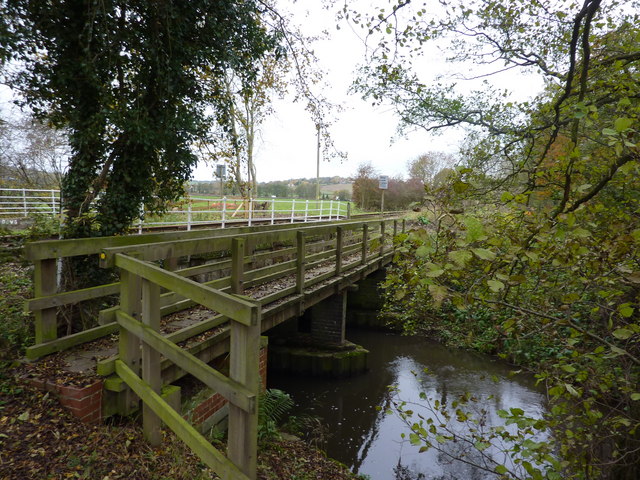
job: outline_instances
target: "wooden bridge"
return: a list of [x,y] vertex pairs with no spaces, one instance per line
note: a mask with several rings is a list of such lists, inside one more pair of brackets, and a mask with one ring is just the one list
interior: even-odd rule
[[[98,375],[104,376],[105,400],[101,406],[106,415],[132,413],[142,401],[144,434],[150,443],[160,443],[160,427],[163,422],[197,453],[203,461],[224,479],[254,479],[256,475],[257,440],[257,404],[260,387],[259,364],[261,333],[291,318],[300,316],[306,309],[345,289],[391,261],[393,254],[392,236],[406,229],[404,222],[392,217],[318,223],[312,226],[284,225],[162,233],[131,236],[36,242],[27,245],[27,256],[35,265],[35,297],[26,304],[35,314],[35,344],[27,349],[27,358],[34,360],[53,353],[71,351],[78,345],[105,341],[111,334],[119,333],[115,354],[99,359],[95,365]],[[226,456],[215,448],[167,402],[163,390],[172,383],[188,373],[229,400],[229,430]],[[62,259],[82,255],[99,256],[100,267],[115,269],[120,281],[73,291],[59,292],[59,263]],[[60,312],[73,306],[103,300],[113,304],[97,312],[97,325],[79,332],[65,331]],[[168,319],[172,314],[200,305],[200,314],[196,318],[173,326]],[[229,353],[229,375],[210,367],[209,361]],[[196,257],[202,264],[194,265]]]

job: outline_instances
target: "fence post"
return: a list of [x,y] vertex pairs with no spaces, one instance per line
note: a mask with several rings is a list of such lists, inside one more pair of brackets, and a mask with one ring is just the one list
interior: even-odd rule
[[296,199],[294,197],[292,200],[291,218],[291,223],[294,223],[295,211],[295,203]]
[[393,236],[394,238],[397,236],[398,232],[398,223],[397,219],[394,219],[393,224]]
[[[55,294],[57,289],[57,276],[56,259],[42,259],[34,262],[34,294],[35,298],[51,295]],[[39,310],[35,312],[35,343],[38,344],[53,340],[57,338],[57,322],[56,307]]]
[[347,215],[346,213],[347,219],[349,219],[351,218],[351,202],[347,202]]
[[52,189],[51,191],[52,209],[52,215],[55,216],[56,214],[55,190]]
[[324,200],[320,200],[319,215],[319,221],[322,221],[323,205]]
[[306,240],[304,232],[300,231],[297,231],[296,240],[296,248],[297,252],[296,261],[296,294],[304,294],[305,282],[306,258]]
[[225,228],[226,215],[227,199],[225,195],[222,200],[222,223],[221,228]]
[[336,246],[336,275],[340,275],[342,270],[343,241],[344,239],[344,231],[343,227],[337,227]]
[[[142,318],[142,323],[152,328],[155,332],[159,332],[160,328],[160,289],[158,285],[146,279],[142,279],[142,304],[141,308]],[[160,353],[155,350],[142,341],[142,378],[150,387],[157,394],[161,393],[162,383],[160,357]],[[153,446],[157,446],[161,444],[162,439],[161,432],[161,419],[143,401],[143,431],[145,439]]]
[[[261,322],[259,311],[256,325],[247,326],[232,320],[230,326],[230,378],[242,384],[257,396],[259,392],[259,361]],[[257,433],[258,419],[256,402],[253,411],[248,412],[241,409],[229,402],[228,458],[234,463],[252,480],[256,478],[257,464]],[[244,248],[245,240],[241,238],[234,238],[232,242],[232,255],[231,290],[233,294],[242,294],[244,290],[242,280],[244,264]]]
[[384,252],[385,236],[385,232],[386,222],[383,220],[381,221],[380,230],[381,235],[380,240],[380,256],[382,256]]
[[[138,276],[124,269],[120,269],[120,307],[123,312],[136,319],[140,319],[141,309],[141,278]],[[119,357],[136,375],[140,375],[140,342],[137,336],[125,329],[121,327],[119,341]],[[120,404],[119,409],[121,414],[128,415],[137,409],[138,405],[138,398],[130,388],[127,388],[121,395],[119,399]],[[136,253],[131,253],[131,257],[137,257]]]
[[141,207],[141,213],[139,217],[138,228],[138,234],[142,234],[142,229],[144,213],[144,203]]
[[368,226],[369,225],[365,224],[363,226],[362,243],[361,258],[361,262],[364,266],[365,262],[366,264],[368,245]]
[[231,289],[232,293],[240,295],[244,293],[243,277],[244,271],[244,262],[245,242],[244,238],[233,238],[232,243],[232,248],[231,252],[232,256],[231,277]]
[[271,209],[271,225],[275,224],[274,223],[275,217],[275,206],[276,200],[275,196],[272,196]]
[[304,219],[304,223],[307,223],[308,219],[308,212],[309,204],[309,200],[306,200],[305,207]]
[[192,211],[191,200],[189,197],[188,201],[187,220],[187,231],[191,231]]
[[403,219],[402,222],[402,233],[406,233],[406,219]]
[[28,215],[28,211],[26,194],[26,190],[22,188],[23,203],[24,217],[27,217]]
[[253,199],[251,198],[249,198],[248,207],[248,226],[252,226],[252,222],[253,206]]
[[329,220],[333,219],[332,218],[333,208],[333,200],[330,200],[329,213]]

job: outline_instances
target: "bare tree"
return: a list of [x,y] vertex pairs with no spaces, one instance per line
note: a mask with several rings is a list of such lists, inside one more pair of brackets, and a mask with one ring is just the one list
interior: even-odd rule
[[455,162],[453,155],[447,153],[434,151],[429,151],[408,162],[407,166],[410,179],[419,181],[426,185],[432,185],[435,177],[438,172],[445,168],[449,168],[453,166]]
[[0,178],[3,186],[8,187],[47,188],[60,188],[62,176],[67,162],[69,148],[64,135],[61,131],[54,129],[30,116],[24,115],[12,121],[0,120]]

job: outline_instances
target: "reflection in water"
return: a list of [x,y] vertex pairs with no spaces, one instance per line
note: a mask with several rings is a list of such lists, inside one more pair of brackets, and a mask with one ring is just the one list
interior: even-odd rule
[[[419,394],[424,391],[428,397],[446,404],[466,391],[483,400],[477,405],[476,419],[484,415],[487,426],[503,424],[495,412],[500,409],[522,408],[528,416],[541,416],[544,409],[544,397],[535,387],[532,379],[523,376],[511,377],[509,366],[488,357],[450,349],[425,339],[364,331],[353,331],[348,334],[349,341],[362,345],[370,351],[368,373],[354,378],[338,380],[277,376],[271,374],[268,387],[283,389],[292,395],[297,404],[298,413],[309,413],[321,417],[330,433],[327,443],[327,454],[348,465],[353,472],[369,475],[372,480],[465,479],[488,479],[487,473],[466,463],[451,460],[450,456],[458,456],[464,453],[470,461],[483,461],[478,452],[465,450],[463,445],[448,442],[446,454],[431,450],[419,454],[418,448],[401,438],[402,433],[408,434],[407,427],[398,416],[385,414],[385,410],[391,407],[393,394],[387,386],[396,385],[400,391],[399,398],[408,402],[421,402]],[[422,372],[426,366],[430,374]],[[475,453],[478,458],[468,458]]]

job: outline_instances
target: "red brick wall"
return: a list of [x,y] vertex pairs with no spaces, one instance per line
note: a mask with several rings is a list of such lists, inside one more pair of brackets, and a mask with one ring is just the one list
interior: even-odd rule
[[62,385],[42,380],[38,378],[31,378],[27,380],[37,388],[56,394],[61,404],[77,418],[84,423],[93,424],[99,424],[102,420],[102,403],[103,381],[99,380],[89,386],[81,387]]
[[[202,423],[228,403],[228,401],[219,394],[215,393],[204,400],[193,409],[190,420],[192,424],[197,425]],[[259,364],[259,372],[261,379],[261,385],[262,389],[266,389],[267,371],[267,365],[268,349],[265,347],[260,349]]]

